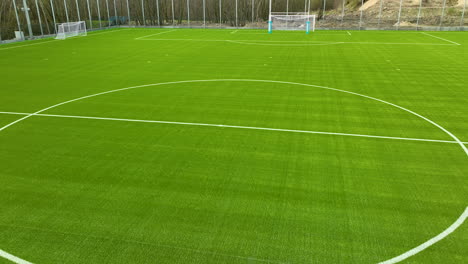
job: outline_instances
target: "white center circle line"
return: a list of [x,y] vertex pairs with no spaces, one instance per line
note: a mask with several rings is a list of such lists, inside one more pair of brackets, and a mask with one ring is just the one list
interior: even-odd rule
[[[350,94],[380,102],[397,108],[412,114],[432,124],[450,136],[462,149],[468,157],[468,149],[461,140],[445,128],[428,118],[406,108],[389,102],[384,100],[369,96],[349,91],[323,86],[302,83],[283,81],[268,80],[248,79],[207,79],[205,80],[191,80],[167,82],[142,85],[134,86],[112,90],[80,97],[59,103],[53,105],[42,109],[14,121],[0,128],[1,131],[30,117],[59,106],[85,99],[101,95],[113,93],[121,91],[153,86],[158,86],[174,84],[206,82],[252,82],[275,83],[312,87],[340,92]],[[396,257],[379,263],[380,264],[391,264],[399,262],[419,253],[429,247],[446,237],[457,229],[468,217],[468,206],[465,210],[454,223],[441,233],[420,245]]]

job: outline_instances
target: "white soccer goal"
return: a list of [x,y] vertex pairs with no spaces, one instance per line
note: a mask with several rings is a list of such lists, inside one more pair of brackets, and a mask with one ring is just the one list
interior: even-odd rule
[[269,18],[269,33],[272,33],[273,30],[302,30],[307,33],[315,31],[316,17],[315,15],[311,15],[305,12],[271,12]]
[[70,37],[79,36],[86,36],[87,34],[86,28],[86,24],[83,20],[78,22],[71,22],[67,23],[57,24],[57,34],[56,39],[62,39],[62,40]]

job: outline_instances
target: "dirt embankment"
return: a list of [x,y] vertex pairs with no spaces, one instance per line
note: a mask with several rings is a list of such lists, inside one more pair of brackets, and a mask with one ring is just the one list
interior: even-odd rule
[[[361,7],[358,9],[364,11],[375,6],[379,6],[381,0],[369,0]],[[412,0],[409,4],[408,1],[405,1],[404,5],[407,6],[419,6],[419,5],[421,2],[421,0]],[[386,3],[388,5],[392,4],[397,5],[399,5],[400,0],[387,0]],[[460,2],[458,3],[462,3],[466,0],[457,0]]]

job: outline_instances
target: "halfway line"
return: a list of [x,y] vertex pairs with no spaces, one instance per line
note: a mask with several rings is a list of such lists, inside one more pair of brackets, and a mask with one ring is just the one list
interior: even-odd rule
[[[20,115],[27,116],[57,117],[64,118],[86,119],[115,121],[136,122],[147,123],[170,124],[177,125],[200,126],[215,127],[230,128],[247,129],[254,130],[277,131],[281,132],[302,133],[312,134],[335,135],[343,136],[360,137],[372,138],[387,139],[399,140],[416,141],[431,142],[444,143],[450,143],[454,144],[459,142],[446,140],[426,139],[415,138],[399,137],[383,136],[360,134],[345,133],[333,132],[315,131],[303,130],[287,129],[273,128],[263,127],[241,126],[234,125],[214,124],[205,123],[183,122],[172,121],[150,120],[132,119],[116,118],[100,117],[86,116],[66,115],[46,114],[32,113],[10,112],[0,112],[0,114]],[[468,142],[463,142],[463,144],[468,144]]]

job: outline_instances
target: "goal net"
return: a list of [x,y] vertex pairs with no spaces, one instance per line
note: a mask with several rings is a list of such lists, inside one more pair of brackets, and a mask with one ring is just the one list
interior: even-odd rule
[[73,22],[58,24],[57,27],[57,34],[56,39],[62,39],[62,40],[70,37],[79,36],[87,36],[86,25],[84,21],[80,21],[78,22]]
[[270,13],[269,28],[269,34],[274,30],[302,30],[307,33],[315,31],[315,26],[316,16],[308,13],[302,12],[287,12],[289,13],[272,12]]

